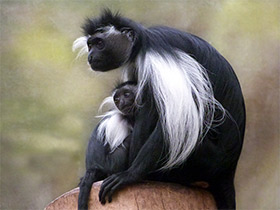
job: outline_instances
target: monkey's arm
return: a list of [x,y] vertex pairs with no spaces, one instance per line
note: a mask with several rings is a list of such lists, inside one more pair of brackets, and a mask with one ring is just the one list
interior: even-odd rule
[[121,187],[125,185],[137,182],[144,178],[148,174],[158,168],[158,162],[160,159],[164,148],[163,139],[160,122],[157,122],[156,127],[147,140],[141,148],[135,159],[132,163],[128,170],[113,175],[104,180],[101,187],[99,194],[99,199],[102,204],[106,204],[106,196],[108,196],[108,201],[111,202],[112,198],[112,194]]
[[[136,115],[135,120],[135,124],[133,129],[131,143],[130,142],[129,159],[129,166],[132,166],[131,165],[137,156],[140,150],[151,135],[154,131],[154,136],[158,134],[159,135],[161,135],[161,127],[159,126],[156,128],[158,121],[158,115],[156,107],[154,107],[154,102],[153,104],[152,99],[150,99],[145,102],[139,111]],[[157,143],[161,143],[161,138]],[[160,138],[161,136],[157,137]],[[149,149],[149,146],[148,148],[145,149]]]

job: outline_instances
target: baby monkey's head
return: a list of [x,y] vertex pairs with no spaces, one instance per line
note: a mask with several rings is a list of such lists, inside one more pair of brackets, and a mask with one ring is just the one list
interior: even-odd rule
[[136,108],[135,101],[136,94],[137,88],[136,83],[131,81],[127,81],[127,82],[122,83],[116,87],[113,93],[113,99],[116,106],[123,114],[129,116],[133,116]]

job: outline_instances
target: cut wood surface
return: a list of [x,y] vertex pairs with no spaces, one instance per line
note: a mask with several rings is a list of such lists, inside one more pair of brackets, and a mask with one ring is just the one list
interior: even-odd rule
[[[98,194],[102,181],[93,184],[90,196],[89,206],[89,210],[160,210],[194,210],[198,209],[202,210],[207,209],[216,209],[215,201],[210,193],[202,189],[196,188],[189,188],[176,184],[156,182],[146,182],[132,185],[125,187],[117,192],[113,196],[113,202],[102,205],[98,200]],[[79,191],[79,187],[65,193],[50,203],[44,210],[76,210]]]

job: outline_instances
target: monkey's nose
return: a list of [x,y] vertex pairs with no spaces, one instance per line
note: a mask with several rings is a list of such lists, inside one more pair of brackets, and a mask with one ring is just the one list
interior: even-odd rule
[[125,103],[122,99],[121,101],[120,99],[119,104],[120,109],[123,109],[125,107]]

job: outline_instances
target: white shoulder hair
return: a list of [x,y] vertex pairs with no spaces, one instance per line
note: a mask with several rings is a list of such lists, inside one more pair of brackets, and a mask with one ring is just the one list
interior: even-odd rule
[[162,110],[159,114],[164,133],[164,137],[169,146],[169,157],[162,169],[167,169],[184,162],[194,149],[203,136],[209,129],[213,121],[215,109],[218,108],[225,112],[222,106],[214,97],[212,87],[205,69],[194,59],[186,53],[178,50],[176,53],[176,58],[170,55],[162,55],[154,51],[149,51],[136,61],[136,67],[138,71],[138,90],[137,97],[141,97],[141,94],[145,85],[148,84],[152,89],[158,110]]

